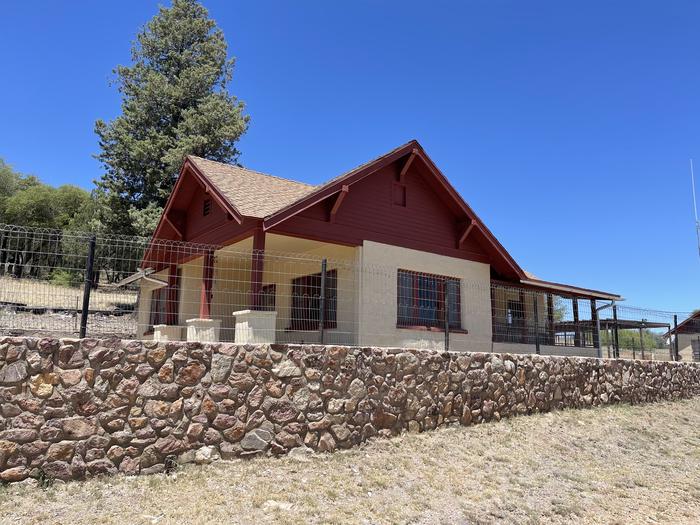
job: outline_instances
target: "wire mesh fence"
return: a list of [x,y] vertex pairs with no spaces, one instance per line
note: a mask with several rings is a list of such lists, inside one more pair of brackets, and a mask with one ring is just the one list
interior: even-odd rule
[[0,334],[66,337],[91,336],[116,336],[124,338],[214,341],[246,343],[313,343],[376,346],[406,346],[457,350],[527,352],[649,359],[693,359],[693,349],[700,360],[700,322],[690,314],[653,311],[514,284],[475,278],[458,265],[434,272],[399,262],[391,266],[368,265],[359,251],[344,259],[316,252],[298,253],[248,250],[225,246],[0,225]]

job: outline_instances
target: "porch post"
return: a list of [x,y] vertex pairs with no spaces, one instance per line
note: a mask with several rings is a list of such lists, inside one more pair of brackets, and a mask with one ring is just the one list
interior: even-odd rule
[[166,325],[178,325],[178,287],[179,285],[177,271],[177,264],[170,264],[168,278],[168,285],[166,305]]
[[214,266],[214,252],[210,248],[204,256],[202,272],[202,277],[200,301],[200,306],[199,319],[210,319],[211,310],[212,290]]
[[572,300],[573,313],[574,323],[574,347],[581,347],[581,339],[579,319],[578,302],[577,297],[573,297]]
[[522,288],[519,291],[519,303],[522,310],[522,326],[521,324],[520,343],[523,344],[527,344],[527,323],[528,323],[526,311],[526,306],[524,296],[524,292]]
[[555,345],[556,333],[554,321],[554,313],[553,298],[553,294],[549,293],[547,295],[547,312],[548,334],[548,344]]
[[596,302],[595,298],[590,300],[591,308],[592,332],[593,343],[593,347],[599,349],[600,347],[600,339],[598,319],[598,312],[596,306]]
[[261,306],[261,296],[264,266],[265,232],[261,227],[254,230],[253,241],[253,251],[251,263],[251,283],[249,303],[251,310],[258,310]]

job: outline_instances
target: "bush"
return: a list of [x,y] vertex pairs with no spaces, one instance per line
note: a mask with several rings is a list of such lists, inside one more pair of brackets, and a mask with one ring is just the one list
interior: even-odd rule
[[51,275],[50,282],[55,285],[67,287],[77,287],[81,285],[82,279],[80,275],[77,272],[65,270],[54,270]]

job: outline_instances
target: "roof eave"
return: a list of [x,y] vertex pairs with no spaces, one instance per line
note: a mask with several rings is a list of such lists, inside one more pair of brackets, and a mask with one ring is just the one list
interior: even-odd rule
[[613,301],[624,301],[623,297],[619,295],[607,292],[597,290],[589,289],[563,284],[546,281],[538,279],[521,279],[520,284],[553,290],[580,296]]

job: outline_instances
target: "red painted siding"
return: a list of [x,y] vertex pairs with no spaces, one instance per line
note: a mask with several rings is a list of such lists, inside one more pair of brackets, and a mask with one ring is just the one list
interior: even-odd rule
[[477,235],[470,235],[461,248],[457,249],[457,242],[463,231],[465,217],[456,210],[454,205],[429,183],[430,178],[424,177],[418,164],[414,162],[405,177],[405,207],[395,204],[404,198],[397,198],[397,179],[400,166],[393,164],[352,185],[348,194],[337,213],[332,224],[328,220],[335,196],[308,209],[280,224],[270,231],[352,245],[361,245],[363,240],[368,240],[474,260],[488,262],[489,254],[482,248]]

